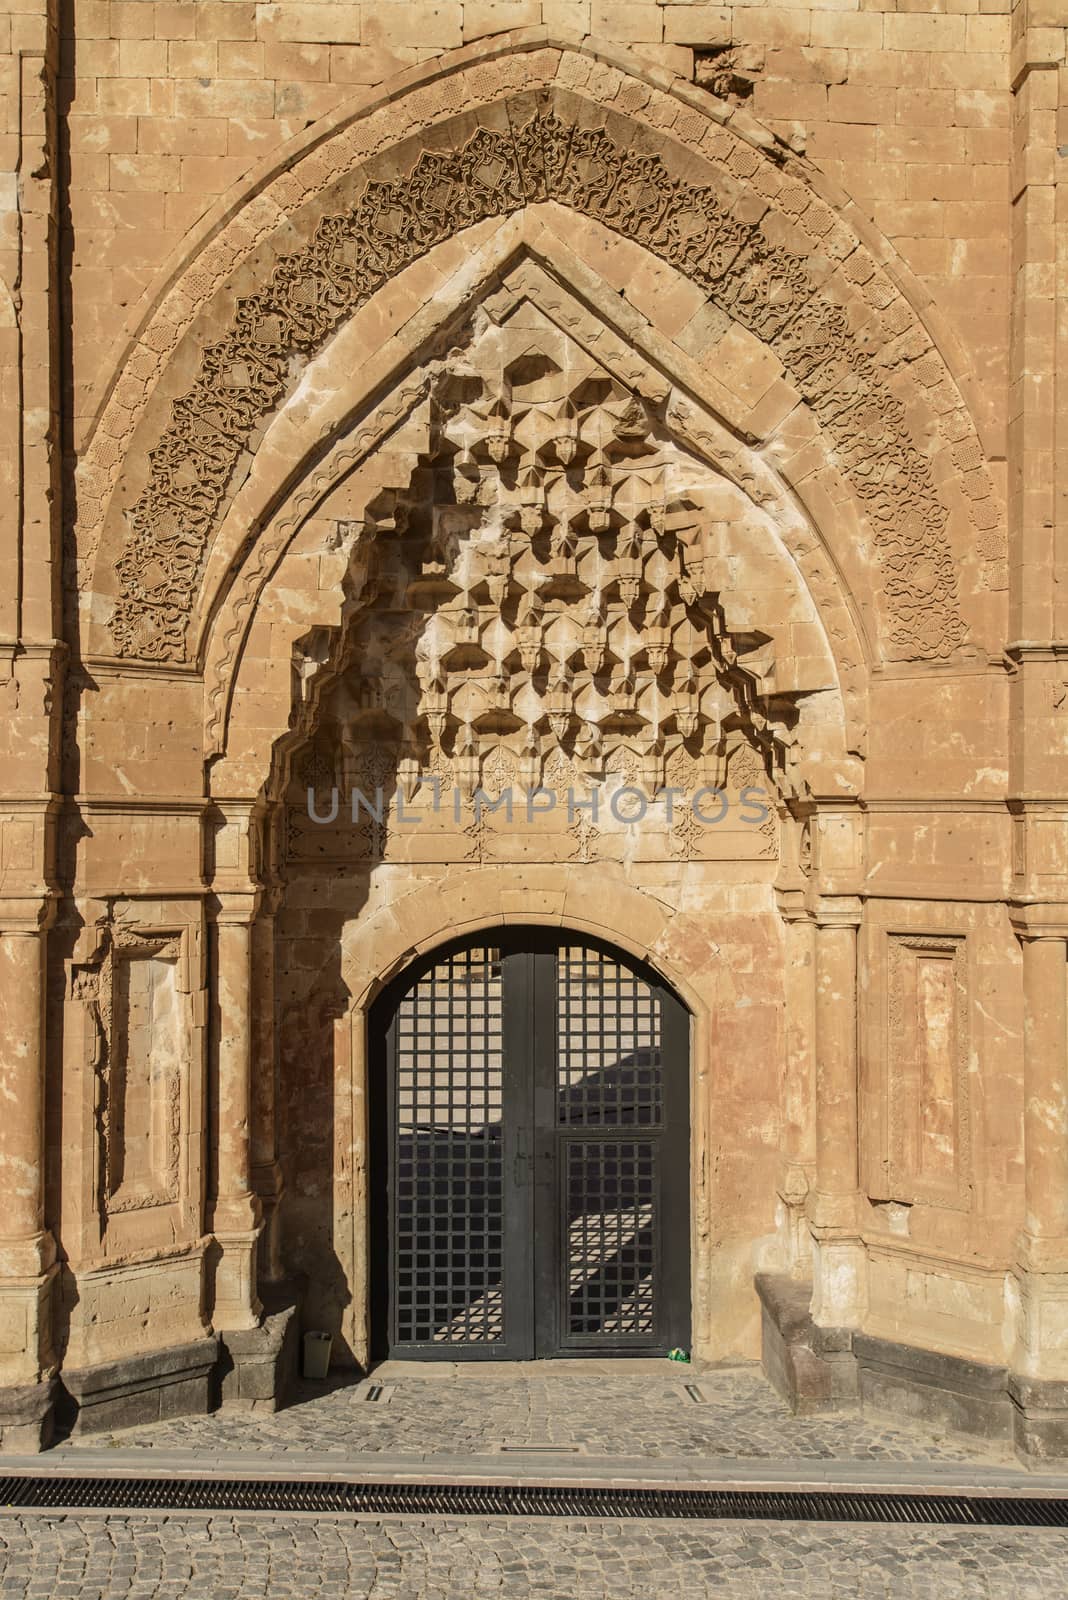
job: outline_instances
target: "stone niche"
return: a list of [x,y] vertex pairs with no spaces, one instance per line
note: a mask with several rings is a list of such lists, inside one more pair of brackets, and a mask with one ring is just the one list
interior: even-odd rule
[[[435,891],[441,919],[411,937],[446,940],[464,918],[561,918],[565,894],[590,918],[622,887],[650,955],[666,918],[665,970],[685,976],[703,1019],[694,1039],[695,1139],[715,1120],[719,1191],[708,1209],[696,1204],[695,1258],[716,1259],[717,1312],[696,1335],[710,1354],[758,1353],[753,1261],[775,1258],[783,976],[782,935],[773,897],[782,837],[808,798],[802,759],[837,690],[821,622],[770,510],[672,428],[669,385],[631,358],[629,375],[566,331],[523,294],[475,313],[430,366],[425,396],[367,466],[350,473],[319,507],[275,585],[282,606],[309,551],[344,560],[345,622],[297,640],[292,728],[276,748],[272,786],[284,812],[280,863],[285,881],[277,920],[283,1259],[306,1283],[304,1315],[341,1333],[334,1355],[362,1359],[360,1237],[368,1229],[363,1160],[349,1115],[363,1082],[345,1053],[364,1025],[352,1004],[388,974],[375,919],[413,927]],[[509,877],[503,899],[486,888],[497,872]]]
[[[187,1340],[202,1336],[201,1295],[189,1293],[199,1280],[202,1245],[199,1152],[203,1131],[203,1027],[196,996],[203,982],[201,930],[197,922],[183,922],[189,904],[138,905],[136,922],[129,903],[117,902],[98,926],[85,929],[71,972],[68,1008],[71,1066],[67,1088],[68,1124],[81,1160],[72,1164],[66,1202],[71,1208],[68,1249],[79,1286],[63,1313],[68,1322],[66,1371],[111,1358],[116,1349],[140,1347],[157,1314],[169,1315],[171,1328]],[[110,1261],[140,1261],[139,1282],[110,1282]],[[152,1254],[177,1247],[181,1257],[166,1267],[149,1264]],[[80,1051],[80,1070],[75,1070],[74,1051]],[[149,919],[152,910],[160,913],[159,925]]]
[[182,935],[111,927],[107,932],[99,961],[75,970],[73,996],[88,1007],[95,1036],[96,1118],[99,1132],[97,1174],[101,1210],[105,1219],[174,1204],[180,1197],[183,1093],[189,1054],[187,999],[181,983]]

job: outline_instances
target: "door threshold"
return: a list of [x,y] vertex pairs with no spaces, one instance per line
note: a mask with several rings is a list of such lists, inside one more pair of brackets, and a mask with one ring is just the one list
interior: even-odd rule
[[439,1361],[393,1356],[371,1364],[369,1375],[378,1383],[419,1380],[446,1381],[469,1377],[487,1381],[557,1376],[662,1377],[674,1382],[701,1369],[695,1363],[684,1364],[671,1361],[665,1356],[599,1356],[581,1357],[567,1356],[522,1360],[488,1361]]

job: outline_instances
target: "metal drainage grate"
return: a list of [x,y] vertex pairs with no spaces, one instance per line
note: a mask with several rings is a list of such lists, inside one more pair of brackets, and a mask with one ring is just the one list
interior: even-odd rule
[[387,1515],[541,1516],[613,1519],[653,1518],[963,1524],[977,1526],[1027,1526],[1061,1528],[1068,1526],[1068,1499],[931,1493],[653,1488],[330,1482],[51,1476],[24,1476],[0,1478],[0,1505],[29,1511],[94,1509],[175,1512],[305,1512]]
[[559,1454],[580,1453],[580,1447],[575,1445],[546,1444],[503,1444],[499,1446],[501,1453],[526,1454],[546,1454],[555,1455]]
[[395,1385],[370,1382],[360,1393],[360,1399],[364,1402],[387,1404],[392,1401],[395,1389]]

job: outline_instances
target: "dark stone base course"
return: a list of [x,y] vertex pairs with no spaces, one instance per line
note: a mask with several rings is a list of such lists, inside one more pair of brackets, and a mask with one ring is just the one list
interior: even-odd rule
[[54,1427],[54,1407],[57,1385],[55,1379],[47,1379],[39,1383],[0,1389],[0,1453],[30,1453],[46,1449],[52,1440]]
[[[292,1305],[269,1313],[258,1328],[226,1331],[180,1346],[133,1356],[99,1366],[62,1370],[58,1410],[60,1424],[74,1436],[167,1420],[178,1416],[205,1414],[219,1407],[273,1412],[285,1404],[297,1374],[298,1320],[296,1309]],[[23,1431],[20,1445],[5,1445],[8,1449],[40,1450],[46,1447],[52,1435],[35,1440]],[[5,1428],[3,1407],[8,1395],[23,1391],[0,1391],[0,1428]]]
[[772,1274],[759,1274],[755,1282],[762,1305],[762,1356],[765,1373],[772,1385],[798,1415],[812,1415],[844,1408],[857,1403],[858,1383],[850,1336],[842,1330],[816,1328],[810,1316],[811,1285]]
[[203,1413],[210,1409],[212,1374],[219,1357],[219,1339],[208,1337],[188,1344],[125,1358],[118,1361],[80,1369],[64,1369],[60,1375],[68,1402],[62,1407],[62,1420],[68,1422],[72,1436],[148,1423],[188,1414]]
[[762,1308],[762,1358],[765,1375],[797,1415],[852,1409],[1014,1446],[1021,1460],[1028,1466],[1068,1468],[1068,1383],[1032,1380],[1009,1372],[1008,1368],[947,1355],[844,1329],[816,1327],[810,1315],[811,1285],[776,1274],[758,1274],[755,1281]]
[[[1023,1463],[1039,1468],[1068,1469],[1068,1382],[1038,1381],[994,1365],[947,1355],[845,1329],[816,1327],[810,1315],[811,1285],[776,1274],[759,1274],[755,1281],[762,1308],[763,1368],[772,1385],[798,1416],[852,1410],[1014,1446]],[[285,1405],[298,1372],[299,1317],[293,1304],[268,1312],[256,1329],[228,1331],[183,1345],[85,1369],[63,1369],[59,1379],[0,1391],[0,1452],[26,1453],[46,1449],[53,1439],[53,1421],[75,1436],[210,1412],[217,1408],[272,1412]]]
[[922,1426],[936,1426],[990,1440],[1012,1440],[1012,1408],[1007,1386],[1009,1373],[1006,1368],[941,1354],[858,1333],[852,1337],[862,1409],[906,1419]]

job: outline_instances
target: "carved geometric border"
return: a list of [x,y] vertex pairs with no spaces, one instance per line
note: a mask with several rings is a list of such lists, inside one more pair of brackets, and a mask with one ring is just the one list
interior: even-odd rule
[[244,638],[245,629],[264,580],[305,517],[335,482],[368,456],[429,391],[429,374],[422,368],[404,382],[302,483],[281,516],[275,517],[255,541],[227,603],[225,614],[226,626],[205,668],[205,749],[211,753],[222,753],[231,670]]
[[554,113],[538,112],[517,130],[480,129],[461,150],[421,154],[406,177],[368,184],[349,213],[322,217],[309,246],[279,261],[263,291],[240,299],[229,333],[204,351],[198,379],[173,405],[170,425],[150,457],[150,478],[128,517],[126,545],[117,563],[120,591],[111,628],[118,654],[150,660],[185,660],[188,624],[213,527],[236,462],[252,430],[286,393],[291,354],[312,352],[389,277],[459,228],[552,198],[641,243],[698,282],[720,306],[773,349],[835,446],[873,527],[883,588],[893,612],[891,641],[901,654],[944,658],[963,640],[966,630],[957,605],[955,571],[945,529],[948,512],[938,495],[929,462],[907,436],[904,408],[888,389],[872,355],[853,337],[845,313],[821,297],[802,257],[773,242],[759,221],[745,223],[724,209],[714,189],[671,177],[661,157],[622,149],[605,131],[573,128]]

